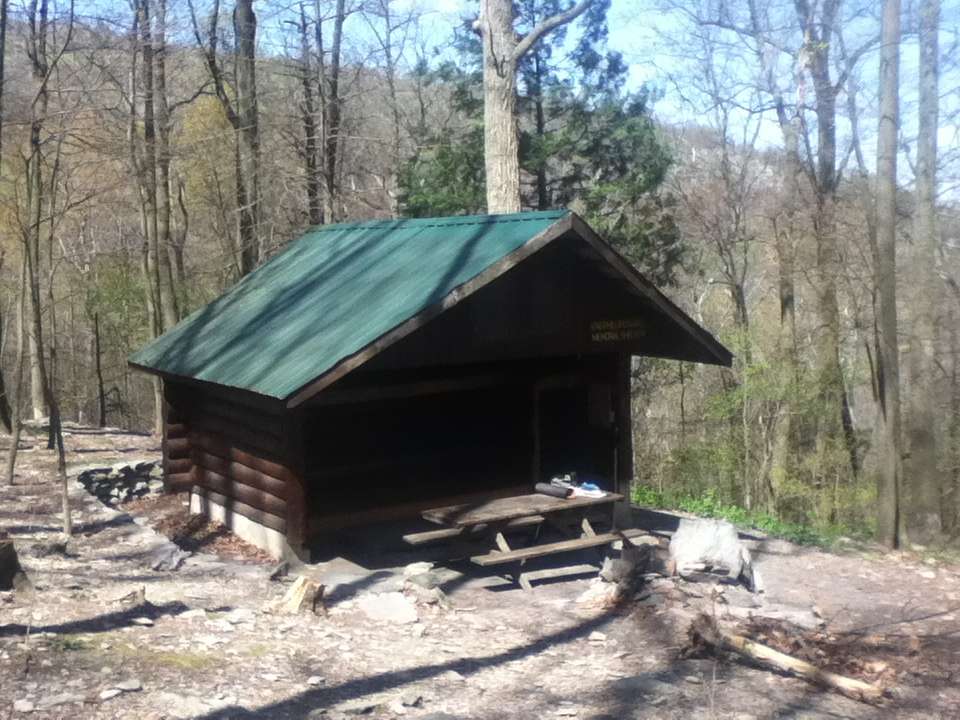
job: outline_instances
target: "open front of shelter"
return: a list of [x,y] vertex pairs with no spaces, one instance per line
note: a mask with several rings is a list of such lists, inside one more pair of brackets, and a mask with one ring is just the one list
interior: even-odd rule
[[628,493],[632,476],[630,376],[632,356],[643,355],[729,366],[731,354],[647,281],[573,213],[560,211],[376,222],[316,227],[224,294],[131,357],[132,365],[163,377],[166,409],[163,449],[167,488],[191,491],[191,505],[276,555],[303,554],[315,539],[354,525],[418,515],[427,508],[531,493],[535,483],[570,472],[611,492]]

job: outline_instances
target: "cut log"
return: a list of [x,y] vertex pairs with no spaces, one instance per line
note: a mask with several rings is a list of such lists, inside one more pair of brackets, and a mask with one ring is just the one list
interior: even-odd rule
[[785,654],[745,637],[721,630],[713,619],[702,613],[695,619],[690,628],[690,636],[694,644],[703,644],[719,649],[730,651],[747,658],[765,667],[794,675],[822,687],[833,690],[858,701],[870,703],[880,702],[885,696],[884,690],[872,684],[824,670],[812,664]]
[[20,564],[13,540],[7,539],[0,539],[0,591],[14,590],[19,591],[29,591],[32,586]]
[[325,586],[302,576],[298,576],[284,596],[278,600],[271,602],[265,609],[269,612],[279,614],[298,614],[307,610],[315,614],[326,614],[326,609],[323,600]]

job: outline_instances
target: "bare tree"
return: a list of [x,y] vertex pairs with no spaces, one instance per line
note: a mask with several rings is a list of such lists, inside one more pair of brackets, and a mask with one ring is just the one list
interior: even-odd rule
[[919,42],[920,46],[917,156],[916,169],[916,206],[914,218],[915,265],[913,269],[914,287],[917,292],[908,363],[911,390],[908,397],[907,436],[909,442],[905,494],[908,499],[907,527],[911,540],[927,543],[941,533],[941,490],[938,470],[935,427],[936,387],[936,320],[939,280],[936,267],[938,240],[936,216],[937,139],[939,112],[939,0],[923,0],[919,6]]
[[230,89],[219,56],[219,24],[220,0],[214,0],[204,40],[192,1],[188,0],[194,34],[198,45],[201,49],[216,95],[227,118],[235,133],[236,199],[239,217],[237,239],[240,275],[245,275],[255,268],[260,258],[260,145],[256,75],[256,36],[257,22],[252,0],[237,0],[233,16],[235,43],[235,83]]
[[877,154],[876,225],[877,229],[877,266],[875,270],[875,282],[879,295],[878,342],[883,372],[880,385],[878,496],[877,532],[879,541],[889,548],[897,548],[900,542],[900,503],[902,472],[901,449],[901,418],[896,296],[897,158],[899,122],[899,74],[900,0],[885,0],[883,7],[880,67],[880,113]]
[[519,38],[515,28],[515,15],[512,0],[481,0],[479,17],[474,26],[483,41],[484,128],[487,211],[491,213],[508,213],[521,211],[519,160],[519,142],[516,112],[516,83],[518,62],[544,36],[556,28],[570,22],[587,10],[593,0],[583,0],[565,11],[544,19],[525,36]]

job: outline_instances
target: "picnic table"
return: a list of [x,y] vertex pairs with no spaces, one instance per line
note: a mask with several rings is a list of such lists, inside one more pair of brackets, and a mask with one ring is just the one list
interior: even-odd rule
[[[641,534],[639,529],[596,533],[588,516],[593,511],[606,507],[612,512],[613,504],[624,499],[621,494],[607,493],[599,497],[574,496],[569,498],[559,498],[541,494],[531,494],[449,506],[425,510],[421,515],[426,521],[440,525],[442,529],[403,536],[408,543],[415,545],[441,539],[465,537],[481,542],[493,543],[494,548],[470,557],[471,562],[483,567],[514,563],[519,569],[512,573],[519,585],[526,590],[531,590],[531,581],[571,573],[570,567],[527,572],[522,569],[526,560],[601,546]],[[505,536],[505,531],[522,527],[537,527],[534,543],[524,548],[512,548]],[[537,543],[541,524],[547,524],[569,538],[558,542]]]

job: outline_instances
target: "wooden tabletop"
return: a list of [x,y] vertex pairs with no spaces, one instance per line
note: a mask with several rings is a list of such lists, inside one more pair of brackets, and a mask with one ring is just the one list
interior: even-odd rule
[[426,510],[421,514],[423,518],[436,524],[459,527],[508,521],[529,516],[614,503],[623,499],[622,495],[608,492],[602,497],[581,497],[559,498],[541,494],[531,494],[456,505]]

